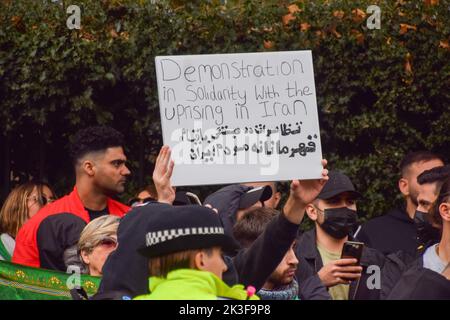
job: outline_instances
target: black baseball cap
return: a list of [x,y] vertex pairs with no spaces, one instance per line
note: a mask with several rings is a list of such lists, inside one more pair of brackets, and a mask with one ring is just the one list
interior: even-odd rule
[[259,201],[263,202],[271,198],[272,196],[272,188],[268,185],[265,186],[257,187],[251,189],[245,193],[241,195],[239,205],[239,209],[244,209],[248,208],[252,206]]
[[357,192],[353,184],[348,176],[339,171],[333,171],[328,172],[329,179],[324,186],[317,198],[325,200],[332,198],[344,192],[348,192],[352,194],[357,198],[361,198],[363,196],[358,192]]

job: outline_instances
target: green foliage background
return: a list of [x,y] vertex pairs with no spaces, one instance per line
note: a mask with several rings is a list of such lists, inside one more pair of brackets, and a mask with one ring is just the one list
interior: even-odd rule
[[[225,7],[218,1],[140,1],[77,0],[60,2],[25,0],[0,0],[0,121],[1,167],[12,169],[12,174],[3,169],[3,197],[7,192],[6,188],[31,176],[48,179],[63,194],[73,186],[74,176],[67,155],[68,141],[79,128],[94,124],[108,124],[125,133],[127,141],[127,152],[134,174],[125,198],[136,191],[151,174],[153,161],[162,142],[153,57],[160,55],[221,53],[296,50],[311,49],[313,54],[324,157],[328,159],[330,168],[339,168],[348,173],[365,197],[359,207],[369,217],[381,214],[397,200],[398,163],[406,152],[423,149],[439,152],[449,159],[450,89],[450,5],[449,1],[308,1],[229,1]],[[81,30],[69,30],[66,26],[67,14],[64,7],[75,3],[82,8]],[[376,3],[381,9],[381,30],[368,30],[366,7]],[[216,187],[193,188],[204,197]]]

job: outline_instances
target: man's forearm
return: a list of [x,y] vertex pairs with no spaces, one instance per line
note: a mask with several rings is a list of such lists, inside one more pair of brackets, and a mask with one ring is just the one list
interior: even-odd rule
[[306,205],[304,204],[300,201],[295,199],[291,196],[290,195],[286,203],[283,208],[283,213],[287,220],[294,224],[300,225],[304,216]]
[[292,223],[284,217],[280,215],[268,224],[265,230],[255,241],[249,248],[241,251],[233,258],[233,262],[239,277],[239,283],[246,285],[252,285],[258,290],[261,288],[266,280],[279,264],[297,236],[299,225]]

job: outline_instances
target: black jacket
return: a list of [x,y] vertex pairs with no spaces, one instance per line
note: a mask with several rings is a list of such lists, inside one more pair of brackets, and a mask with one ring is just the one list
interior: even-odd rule
[[[135,206],[121,221],[118,230],[118,248],[109,256],[103,268],[103,277],[97,294],[93,299],[119,299],[123,296],[134,297],[138,295],[149,293],[148,283],[149,275],[147,259],[139,254],[136,250],[145,245],[145,236],[148,229],[146,216],[152,213]],[[254,286],[258,291],[269,276],[275,269],[296,238],[299,226],[290,222],[282,214],[269,224],[264,232],[248,249],[240,251],[235,257],[225,257],[228,269],[224,276],[224,281],[231,286],[238,283]],[[308,283],[307,291],[300,295],[308,298],[312,298],[326,294],[326,289],[315,281]],[[161,206],[168,206],[165,204],[151,202],[145,206],[153,206],[152,210],[157,210]]]
[[[236,257],[226,256],[226,262],[229,270],[224,274],[224,281],[230,285],[241,283],[245,285],[252,285],[259,289],[264,284],[265,280],[276,268],[281,260],[282,260],[290,245],[286,247],[288,243],[292,244],[293,238],[293,233],[298,233],[298,226],[291,223],[285,219],[283,214],[280,214],[280,218],[276,219],[277,223],[272,222],[266,229],[266,231],[252,245],[251,250],[247,249],[240,251]],[[228,235],[234,237],[233,232],[233,227],[236,221],[236,214],[239,209],[240,197],[252,188],[250,187],[238,184],[234,184],[225,187],[212,194],[205,199],[204,203],[209,204],[218,209],[223,224]],[[299,290],[299,298],[305,300],[327,300],[332,299],[325,286],[321,283],[320,279],[308,279]],[[271,251],[272,254],[263,254]]]
[[450,300],[450,280],[448,280],[440,274],[431,270],[422,267],[419,262],[412,265],[401,277],[390,293],[387,299],[390,300]]
[[414,254],[401,251],[388,255],[382,270],[382,282],[381,299],[450,299],[450,281],[446,280],[443,276],[433,271],[423,267],[423,255],[428,247],[425,247]]
[[[302,284],[310,278],[313,277],[318,277],[317,273],[323,266],[322,259],[316,245],[316,232],[314,228],[302,234],[299,238],[296,250],[297,257],[299,258],[299,267],[297,271],[297,277],[300,287],[300,292],[302,289]],[[353,281],[350,285],[349,300],[376,300],[380,299],[380,289],[372,289],[367,286],[368,282],[373,283],[367,279],[373,274],[367,272],[367,268],[372,265],[377,265],[380,269],[383,267],[385,258],[381,253],[376,250],[366,247],[364,248],[361,259],[361,265],[363,269],[361,278],[357,281]]]
[[417,234],[416,226],[413,219],[410,218],[405,210],[394,209],[382,216],[374,218],[363,224],[361,229],[356,238],[360,241],[365,243],[368,247],[376,249],[386,255],[399,251],[408,252],[414,254],[419,245]]
[[418,252],[412,253],[401,251],[396,252],[386,256],[385,263],[381,272],[382,278],[381,277],[382,286],[381,290],[380,297],[383,300],[387,299],[393,289],[400,279],[403,273],[412,267],[419,267],[423,266],[421,256]]

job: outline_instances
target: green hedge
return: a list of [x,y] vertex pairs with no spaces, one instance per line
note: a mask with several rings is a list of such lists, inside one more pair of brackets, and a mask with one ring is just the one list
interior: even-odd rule
[[[28,174],[46,177],[61,190],[67,191],[73,183],[72,171],[67,158],[67,142],[78,128],[97,123],[112,125],[126,134],[128,145],[127,152],[136,173],[129,191],[134,191],[151,172],[151,163],[161,143],[160,124],[154,66],[154,55],[222,53],[311,49],[313,54],[321,130],[324,156],[330,161],[330,167],[344,169],[366,196],[360,207],[369,217],[383,213],[396,199],[399,161],[406,152],[421,149],[437,151],[449,158],[450,90],[449,1],[436,0],[416,1],[277,1],[229,1],[225,7],[217,1],[160,1],[153,5],[150,1],[64,1],[65,5],[78,3],[82,8],[81,30],[69,30],[66,26],[67,15],[61,4],[36,0],[4,1],[0,5],[0,133],[0,143],[10,143],[11,170],[19,180],[26,179]],[[366,7],[375,3],[381,7],[381,30],[368,30],[366,26]],[[212,189],[204,188],[199,190],[204,195]]]

